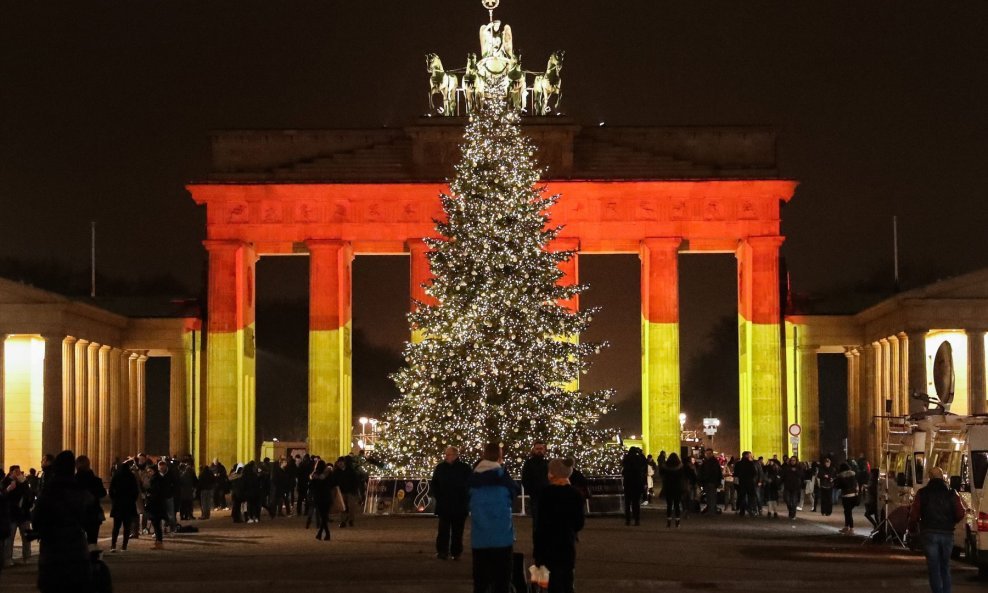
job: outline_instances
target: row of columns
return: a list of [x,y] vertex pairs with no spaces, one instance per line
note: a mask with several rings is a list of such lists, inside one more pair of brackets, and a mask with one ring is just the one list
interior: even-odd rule
[[[928,329],[901,332],[875,340],[868,344],[846,348],[848,375],[847,381],[849,454],[867,453],[871,459],[880,459],[889,416],[902,416],[926,409],[924,402],[911,398],[912,393],[929,393],[928,359],[933,353],[927,352]],[[988,402],[986,396],[985,351],[985,330],[967,330],[966,334],[968,351],[966,375],[967,379],[968,409],[954,409],[959,413],[988,414]]]
[[[49,452],[62,448],[88,455],[97,472],[107,473],[115,456],[131,455],[144,449],[146,414],[146,364],[149,357],[144,353],[136,353],[74,337],[65,337],[59,349],[57,343],[49,342],[51,355],[60,351],[61,381],[61,446],[57,447],[46,443],[44,451]],[[56,401],[60,398],[48,398],[46,390],[46,401]],[[59,363],[53,363],[50,368],[55,369]]]
[[[16,462],[25,467],[37,467],[42,454],[68,449],[89,456],[95,470],[104,474],[108,471],[114,456],[143,449],[146,355],[115,348],[84,339],[54,335],[0,335],[0,458],[6,466]],[[20,360],[7,373],[6,346],[8,338],[39,343],[38,359]],[[34,377],[29,366],[42,365],[40,377]],[[10,410],[21,411],[20,417],[11,417]],[[27,415],[22,411],[40,407]],[[14,455],[29,458],[13,460]]]
[[[252,245],[242,241],[205,241],[209,254],[209,310],[205,414],[200,427],[205,456],[243,462],[256,456],[253,427],[255,366],[253,353],[254,307],[254,267],[258,257]],[[778,252],[782,237],[751,237],[737,244],[738,276],[741,446],[763,456],[783,452],[785,423],[782,383]],[[313,452],[324,456],[346,454],[351,440],[352,378],[351,373],[352,245],[342,240],[307,240],[310,262],[310,322],[308,443]],[[680,395],[678,255],[684,243],[681,237],[645,238],[640,245],[642,296],[642,432],[647,450],[656,452],[680,449]],[[430,278],[426,246],[420,238],[409,241],[411,302],[434,303],[421,286]],[[578,264],[576,257],[562,266],[564,284],[577,282]],[[559,238],[553,248],[579,250],[578,238]],[[577,299],[563,304],[577,309]],[[412,340],[420,338],[413,329]]]

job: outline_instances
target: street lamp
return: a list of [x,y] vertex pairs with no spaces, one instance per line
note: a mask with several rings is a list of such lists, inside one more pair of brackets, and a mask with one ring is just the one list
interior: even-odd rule
[[683,411],[679,415],[679,422],[681,427],[681,431],[682,433],[685,429],[685,424],[687,416]]
[[717,431],[721,421],[717,418],[711,417],[709,418],[704,418],[703,420],[704,432],[710,437],[711,441],[711,449],[713,449],[714,437]]

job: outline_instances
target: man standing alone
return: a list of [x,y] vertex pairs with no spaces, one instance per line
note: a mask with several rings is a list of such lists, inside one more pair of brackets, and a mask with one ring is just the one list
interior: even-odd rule
[[933,593],[951,593],[950,558],[953,546],[953,538],[954,526],[964,518],[964,509],[957,493],[949,488],[944,479],[944,472],[940,467],[934,467],[930,472],[930,479],[927,485],[918,491],[910,509],[909,520],[910,529],[914,531],[918,524],[927,561],[930,588]]
[[532,448],[530,457],[525,462],[522,468],[522,484],[525,493],[529,498],[527,507],[530,515],[533,519],[533,527],[537,519],[539,494],[549,484],[548,471],[548,462],[546,458],[547,447],[545,443],[540,441],[535,441]]
[[468,482],[472,472],[470,466],[459,459],[459,453],[456,447],[450,446],[445,450],[444,461],[438,464],[434,471],[431,482],[431,491],[436,500],[436,508],[435,512],[439,519],[438,533],[436,543],[437,558],[445,560],[450,557],[455,560],[462,554],[464,525],[467,516],[469,499]]
[[482,460],[477,464],[469,480],[471,525],[471,544],[472,548],[474,593],[509,593],[512,568],[512,550],[515,537],[512,516],[512,502],[518,491],[517,486],[500,464],[500,446],[496,443],[489,443],[484,448]]

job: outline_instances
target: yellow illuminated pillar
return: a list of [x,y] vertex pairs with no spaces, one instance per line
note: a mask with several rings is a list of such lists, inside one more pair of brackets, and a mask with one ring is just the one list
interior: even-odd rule
[[45,341],[40,335],[11,335],[6,338],[3,350],[3,400],[2,421],[4,425],[3,436],[3,461],[6,466],[19,465],[24,469],[36,466],[42,454],[42,441],[44,410]]
[[739,276],[738,288],[739,330],[739,405],[741,449],[752,451],[755,456],[769,457],[785,449],[785,422],[782,388],[781,316],[778,250],[783,240],[781,236],[748,237],[740,243],[737,252]]
[[[7,419],[5,412],[5,347],[7,336],[4,332],[0,332],[0,459],[5,459],[5,452],[4,448],[5,440],[5,426]],[[0,472],[3,472],[2,468],[0,468]]]
[[350,243],[334,240],[307,241],[310,254],[310,304],[308,442],[310,451],[324,457],[344,455],[349,452],[352,428],[351,297],[353,251]]
[[218,457],[225,464],[248,461],[255,458],[254,429],[254,395],[256,371],[254,329],[254,274],[257,257],[251,245],[238,241],[206,240],[205,244],[209,252],[207,367],[207,388],[204,420],[207,458]]
[[679,451],[681,439],[679,420],[680,406],[678,252],[682,238],[648,238],[640,244],[642,309],[642,440],[647,453],[656,455],[663,450],[667,452]]

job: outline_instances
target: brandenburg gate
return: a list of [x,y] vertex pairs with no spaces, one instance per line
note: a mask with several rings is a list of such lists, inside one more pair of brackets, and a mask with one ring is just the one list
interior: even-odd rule
[[[186,186],[196,203],[207,206],[207,248],[209,256],[206,392],[199,429],[202,456],[245,461],[255,456],[255,272],[259,256],[308,255],[310,263],[308,442],[311,451],[327,457],[348,451],[351,440],[351,275],[355,255],[408,255],[412,300],[428,302],[422,286],[430,277],[424,239],[435,234],[434,221],[443,216],[439,198],[457,160],[465,122],[487,86],[501,85],[509,102],[525,115],[523,129],[537,145],[539,162],[549,173],[546,191],[563,195],[551,212],[552,223],[565,226],[554,247],[590,254],[639,254],[641,269],[642,435],[648,452],[679,450],[680,383],[678,258],[681,253],[710,252],[735,254],[738,265],[739,390],[741,447],[763,455],[783,452],[786,424],[798,421],[784,394],[779,266],[780,204],[791,199],[796,183],[776,176],[774,133],[762,128],[635,128],[583,127],[559,113],[564,52],[553,52],[544,71],[530,78],[514,48],[511,27],[494,18],[497,0],[484,0],[491,20],[479,28],[480,55],[468,54],[465,68],[445,70],[437,53],[427,55],[429,115],[402,129],[336,130],[230,131],[212,135],[213,172],[208,179]],[[578,256],[564,268],[564,282],[578,282]]]
[[[311,450],[325,456],[348,451],[351,439],[351,269],[355,255],[408,255],[412,299],[426,300],[421,284],[430,276],[423,237],[434,235],[434,219],[443,216],[438,198],[457,156],[463,122],[450,118],[425,118],[416,125],[402,129],[222,132],[212,137],[215,171],[209,179],[186,186],[196,202],[207,207],[207,248],[209,256],[206,392],[200,434],[204,456],[244,460],[254,457],[255,352],[254,347],[255,265],[259,257],[279,255],[309,256],[310,264],[308,439]],[[540,147],[540,160],[551,172],[546,191],[563,195],[551,213],[553,223],[565,225],[558,244],[585,254],[639,254],[641,269],[642,432],[648,451],[678,450],[680,399],[678,256],[683,253],[732,253],[737,257],[741,447],[764,455],[784,451],[785,425],[790,424],[783,389],[779,276],[780,204],[792,198],[796,183],[774,175],[774,135],[766,129],[722,128],[583,128],[563,118],[531,118],[524,127]],[[572,283],[579,278],[577,257],[565,272]]]

